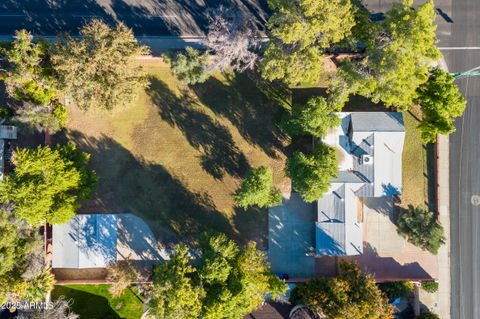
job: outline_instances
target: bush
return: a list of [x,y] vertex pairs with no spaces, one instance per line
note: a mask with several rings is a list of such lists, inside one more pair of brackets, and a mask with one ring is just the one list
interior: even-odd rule
[[425,312],[415,318],[417,319],[440,319],[440,317],[436,314],[430,312]]
[[107,279],[111,284],[108,290],[113,297],[117,297],[121,295],[131,284],[139,279],[140,275],[133,265],[132,261],[128,259],[124,261],[119,261],[111,265],[107,269]]
[[170,58],[171,66],[171,72],[176,76],[178,80],[185,84],[190,84],[203,83],[208,79],[210,75],[207,69],[207,65],[208,55],[201,55],[199,51],[190,47],[187,47],[184,53],[179,53]]
[[292,188],[299,193],[305,201],[312,202],[320,199],[330,186],[331,179],[337,176],[338,170],[336,150],[328,145],[322,144],[318,144],[314,150],[313,154],[307,154],[297,151],[287,160],[286,169],[286,173],[292,180]]
[[409,282],[411,281],[403,280],[405,281],[388,282],[379,284],[379,288],[386,294],[389,299],[394,299],[402,297],[406,297],[413,291],[414,287],[413,283]]
[[438,290],[439,285],[438,282],[434,281],[426,281],[424,282],[421,283],[422,290],[423,288],[426,292],[433,293],[437,292]]
[[408,209],[402,209],[397,221],[397,232],[401,235],[407,238],[408,241],[424,250],[431,252],[433,254],[437,254],[440,246],[445,243],[444,230],[442,226],[435,218],[433,212],[426,211],[421,208],[410,205],[409,204]]
[[246,208],[253,205],[256,205],[260,207],[270,207],[282,204],[282,196],[279,190],[272,186],[273,178],[271,168],[263,167],[258,167],[260,168],[253,169],[247,176],[242,183],[240,187],[236,192],[234,196],[235,203],[242,208]]

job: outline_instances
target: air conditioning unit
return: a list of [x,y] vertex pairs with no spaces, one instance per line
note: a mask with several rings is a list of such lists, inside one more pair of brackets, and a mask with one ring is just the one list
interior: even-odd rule
[[368,154],[363,154],[361,157],[361,163],[365,165],[369,165],[373,164],[373,156],[372,156]]

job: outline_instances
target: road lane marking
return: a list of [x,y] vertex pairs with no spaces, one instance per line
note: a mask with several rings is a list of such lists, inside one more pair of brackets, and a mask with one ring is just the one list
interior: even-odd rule
[[438,49],[443,50],[480,50],[480,46],[473,46],[469,47],[438,47]]

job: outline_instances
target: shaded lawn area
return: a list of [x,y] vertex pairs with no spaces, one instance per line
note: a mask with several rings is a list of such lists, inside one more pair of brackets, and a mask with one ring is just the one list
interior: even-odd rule
[[433,144],[425,145],[420,138],[420,130],[417,128],[421,114],[417,106],[412,106],[410,112],[403,112],[406,132],[403,153],[403,163],[402,172],[403,188],[402,201],[405,206],[411,204],[415,206],[420,206],[424,208],[433,208],[434,202],[434,162]]
[[81,212],[132,212],[144,219],[163,243],[170,244],[182,239],[195,238],[199,232],[207,230],[221,231],[240,241],[253,240],[264,245],[267,234],[267,211],[256,209],[244,210],[235,208],[231,195],[237,189],[242,178],[250,168],[262,165],[273,167],[275,185],[285,191],[289,192],[289,183],[283,172],[286,157],[285,148],[290,141],[276,128],[274,122],[276,110],[281,109],[276,99],[267,97],[276,89],[256,84],[253,76],[241,75],[237,76],[217,74],[205,83],[189,87],[181,84],[171,75],[168,65],[156,62],[146,64],[150,75],[151,85],[131,107],[111,113],[86,113],[74,108],[70,108],[71,119],[67,125],[66,138],[74,142],[82,149],[92,154],[92,165],[100,178],[95,198],[82,207]]
[[120,297],[113,298],[108,291],[109,285],[105,284],[99,285],[72,285],[59,285],[55,287],[52,293],[52,299],[55,300],[64,295],[66,300],[72,299],[73,303],[71,306],[71,310],[80,316],[80,319],[137,319],[142,317],[144,307],[142,300],[135,288],[127,289]]

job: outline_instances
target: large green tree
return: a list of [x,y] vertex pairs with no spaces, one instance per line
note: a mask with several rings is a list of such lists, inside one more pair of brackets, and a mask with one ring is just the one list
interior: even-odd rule
[[415,207],[409,204],[408,208],[402,208],[397,220],[397,230],[399,234],[407,238],[408,241],[424,250],[431,252],[433,254],[437,254],[439,247],[445,243],[444,228],[436,219],[433,212],[427,211],[419,207]]
[[454,120],[463,114],[466,106],[466,101],[460,92],[458,88],[454,83],[454,77],[448,73],[438,68],[431,69],[429,80],[417,89],[418,96],[416,101],[421,107],[423,117],[419,126],[422,140],[426,143],[436,141],[437,134],[449,134],[455,131]]
[[137,96],[140,90],[148,84],[145,73],[139,64],[137,58],[148,53],[148,49],[144,46],[139,45],[131,29],[120,23],[113,28],[98,19],[94,19],[84,26],[80,31],[82,38],[78,40],[66,35],[60,36],[53,49],[52,60],[60,85],[68,99],[82,109],[98,109],[109,110],[130,104]]
[[304,82],[317,82],[322,72],[322,56],[325,49],[349,36],[352,28],[355,24],[354,17],[350,0],[269,0],[268,3],[273,12],[268,24],[272,37],[261,63],[261,71],[264,78],[270,80],[282,80],[290,84],[296,84]]
[[34,42],[32,35],[25,30],[16,31],[15,37],[10,47],[3,52],[6,58],[7,64],[1,76],[6,85],[7,91],[17,102],[9,106],[16,112],[15,120],[40,130],[48,130],[52,132],[58,131],[66,124],[67,116],[66,109],[58,100],[58,94],[57,85],[52,74],[52,70],[48,52],[49,50],[49,44],[42,40]]
[[316,146],[312,154],[308,154],[298,151],[294,152],[292,156],[287,160],[286,169],[286,174],[291,178],[293,189],[299,193],[305,201],[312,202],[320,199],[329,188],[332,178],[336,177],[338,172],[338,168],[336,150],[329,146],[321,143]]
[[388,303],[387,299],[376,285],[374,278],[367,274],[363,273],[355,263],[341,261],[339,276],[331,278],[316,278],[304,283],[298,283],[296,288],[292,291],[291,301],[296,304],[302,304],[307,306],[318,313],[322,313],[326,317],[330,319],[343,319],[347,318],[366,319],[393,319],[393,309]]
[[257,249],[252,241],[244,247],[240,247],[223,234],[202,236],[198,250],[200,256],[199,260],[193,262],[185,246],[178,246],[170,261],[157,265],[155,271],[151,308],[151,312],[158,318],[190,318],[221,319],[225,318],[240,319],[261,305],[267,293],[272,293],[273,297],[280,293],[284,293],[286,288],[284,282],[269,272],[265,254]]
[[[15,215],[14,211],[7,205],[3,205],[0,209],[0,284],[2,288],[0,291],[0,304],[4,303],[8,300],[15,301],[22,300],[27,294],[27,287],[32,287],[30,280],[37,282],[37,269],[32,269],[38,261],[43,259],[42,241],[36,230],[32,228],[23,221],[18,219]],[[39,289],[45,294],[48,291]],[[29,292],[34,291],[30,288]]]
[[254,205],[261,207],[269,207],[279,205],[282,203],[282,196],[280,191],[272,186],[273,176],[272,169],[263,166],[255,169],[252,169],[243,181],[239,189],[235,192],[234,197],[235,203],[239,206],[245,208]]
[[159,263],[155,268],[153,280],[154,286],[151,301],[149,305],[150,309],[150,313],[159,319],[174,319],[178,318],[193,319],[198,319],[201,309],[201,299],[204,293],[202,287],[194,284],[191,277],[195,270],[190,264],[191,260],[188,254],[188,248],[184,245],[178,245],[175,250],[169,261]]
[[18,216],[24,219],[32,226],[37,226],[47,222],[51,224],[65,223],[74,215],[81,202],[91,195],[96,185],[96,177],[94,172],[85,167],[90,155],[78,151],[72,144],[52,149],[48,147],[39,147],[35,149],[16,149],[14,156],[15,171],[6,177],[0,185],[0,200],[5,203],[12,203]]
[[287,133],[291,135],[296,135],[309,134],[315,137],[324,137],[330,129],[334,128],[340,125],[340,118],[333,112],[332,108],[323,97],[313,97],[305,104],[293,104],[291,114],[288,118],[283,120],[280,127]]
[[192,84],[203,83],[208,79],[210,75],[208,69],[208,54],[202,54],[197,50],[191,47],[187,47],[184,52],[179,52],[168,58],[170,61],[172,75],[173,74],[176,76],[178,80],[185,84]]
[[[382,102],[387,106],[394,106],[404,110],[409,109],[417,95],[416,89],[428,80],[428,69],[433,62],[440,58],[441,54],[436,46],[437,39],[435,33],[436,25],[434,24],[435,14],[433,1],[428,1],[412,10],[413,0],[404,0],[400,3],[396,3],[386,14],[384,20],[371,28],[363,28],[368,30],[370,41],[365,41],[366,47],[364,57],[359,60],[353,60],[344,64],[332,81],[330,91],[335,100],[345,102],[350,94],[359,94],[370,98],[375,102]],[[364,23],[375,23],[367,19],[363,19]]]

